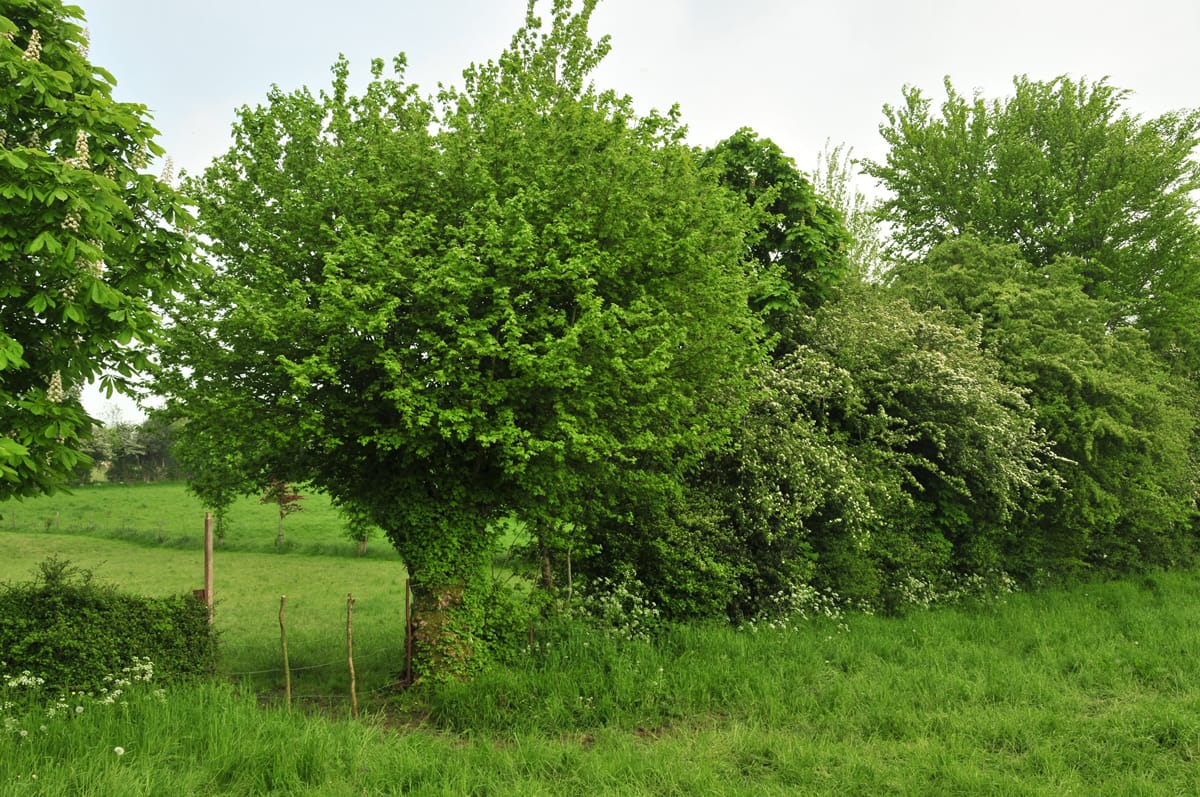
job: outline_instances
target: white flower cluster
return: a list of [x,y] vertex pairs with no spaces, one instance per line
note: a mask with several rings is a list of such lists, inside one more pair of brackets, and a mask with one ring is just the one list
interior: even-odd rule
[[62,403],[65,397],[65,393],[62,380],[61,372],[56,371],[51,375],[46,392],[46,396],[49,401],[56,404]]
[[767,606],[754,620],[746,625],[749,630],[755,631],[762,627],[777,630],[788,630],[796,628],[800,623],[821,618],[834,622],[842,632],[849,630],[843,607],[845,603],[833,590],[819,589],[807,583],[797,583],[775,593],[766,601]]
[[992,603],[1001,601],[1018,589],[1017,582],[1007,572],[997,571],[984,574],[977,573],[965,574],[943,574],[941,581],[946,585],[939,589],[927,580],[909,575],[895,586],[899,606],[927,609],[935,605],[949,605],[972,599]]
[[662,622],[660,611],[654,603],[643,595],[644,586],[633,575],[627,574],[617,579],[601,578],[581,590],[580,612],[602,628],[628,640],[650,641]]
[[2,677],[4,688],[25,688],[36,689],[40,687],[45,683],[45,679],[39,676],[34,676],[29,670],[25,670],[17,676],[11,676],[5,673]]
[[137,682],[148,683],[153,679],[154,671],[153,663],[149,657],[134,657],[130,666],[123,668],[122,673],[126,675],[133,682]]
[[[90,273],[94,276],[98,278],[104,273],[104,264],[102,259],[89,260],[82,256],[78,259],[78,264],[81,269]],[[103,250],[103,242],[96,239],[89,239],[87,242],[98,250]]]
[[77,132],[75,147],[75,156],[65,160],[68,165],[83,169],[89,167],[90,157],[90,152],[86,133],[82,130]]
[[[103,679],[106,685],[95,695],[90,692],[73,692],[56,695],[49,703],[42,703],[43,697],[35,693],[45,684],[45,679],[27,670],[16,676],[3,674],[0,686],[4,689],[27,689],[28,695],[12,695],[14,700],[0,702],[0,714],[4,715],[4,729],[24,736],[28,733],[22,729],[20,720],[12,714],[23,707],[28,710],[32,704],[43,705],[46,719],[67,718],[84,714],[88,705],[100,705],[127,704],[125,699],[131,688],[137,690],[139,685],[149,684],[154,679],[154,665],[149,657],[134,657],[129,666],[122,668],[120,675],[108,675]],[[165,700],[165,690],[155,689],[150,694],[159,701]],[[0,671],[7,665],[0,662]],[[40,730],[47,730],[44,724]]]
[[34,28],[27,47],[24,53],[24,59],[28,61],[39,61],[42,50],[40,32]]

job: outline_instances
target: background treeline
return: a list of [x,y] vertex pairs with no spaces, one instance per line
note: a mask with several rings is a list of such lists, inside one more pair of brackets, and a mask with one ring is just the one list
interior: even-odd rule
[[152,411],[145,419],[136,423],[115,418],[100,426],[94,427],[82,441],[80,448],[91,459],[76,466],[71,481],[71,485],[78,486],[100,482],[111,482],[124,484],[182,480],[189,475],[175,457],[174,448],[178,435],[178,422],[171,421]]
[[[776,336],[772,356],[747,385],[754,399],[730,440],[692,472],[674,502],[632,511],[617,561],[630,565],[660,602],[677,614],[753,616],[803,582],[874,607],[897,608],[957,592],[964,582],[995,585],[1012,576],[1027,585],[1091,574],[1110,575],[1192,562],[1197,542],[1197,354],[1193,339],[1200,314],[1196,147],[1200,116],[1190,111],[1144,121],[1122,109],[1125,93],[1103,82],[1084,83],[1061,77],[1047,82],[1016,78],[1012,98],[965,100],[948,82],[940,112],[916,89],[906,89],[904,108],[887,110],[882,132],[892,148],[884,162],[862,164],[890,194],[873,209],[846,200],[854,194],[835,184],[839,208],[820,195],[796,200],[805,181],[772,145],[744,131],[702,156],[723,166],[722,181],[756,203],[773,195],[772,218],[751,253],[764,269],[782,266],[792,293],[765,317]],[[850,241],[831,217],[860,232]]]

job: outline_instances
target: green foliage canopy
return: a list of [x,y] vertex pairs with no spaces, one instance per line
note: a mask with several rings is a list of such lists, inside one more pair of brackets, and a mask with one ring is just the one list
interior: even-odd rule
[[[923,595],[952,588],[957,577],[999,577],[1018,531],[1054,481],[1047,462],[1052,456],[1021,391],[1008,384],[994,361],[980,347],[978,330],[958,326],[943,312],[918,309],[878,285],[842,291],[810,317],[796,336],[803,344],[762,369],[743,388],[753,399],[730,441],[696,470],[686,502],[665,524],[674,545],[660,546],[639,563],[639,575],[664,607],[682,604],[680,584],[685,584],[694,603],[711,593],[724,599],[718,606],[735,619],[754,618],[805,585],[834,591],[845,601],[893,609],[911,602],[914,584]],[[683,559],[681,549],[706,552],[708,568],[686,580],[670,567]]]
[[1071,259],[1057,260],[1043,268],[1024,261],[1016,245],[986,244],[970,236],[937,245],[923,260],[898,266],[890,274],[891,286],[922,308],[944,308],[963,328],[978,329],[984,350],[999,363],[1004,380],[1026,391],[1039,425],[1051,439],[1061,488],[1037,513],[1013,553],[1013,570],[1028,576],[1035,571],[1070,574],[1085,569],[1118,572],[1185,562],[1192,554],[1197,486],[1191,449],[1195,426],[1193,392],[1151,349],[1145,331],[1108,325],[1115,311],[1110,302],[1089,295],[1080,264]]
[[[840,213],[822,196],[788,156],[772,140],[761,138],[752,130],[744,127],[706,152],[702,160],[718,169],[722,183],[744,197],[749,204],[763,212],[755,234],[748,242],[748,256],[757,269],[758,286],[752,298],[756,309],[765,313],[772,332],[783,333],[788,327],[786,319],[800,309],[813,309],[829,299],[850,272],[847,254],[851,239]],[[783,350],[795,343],[782,341]]]
[[278,478],[312,482],[339,503],[365,509],[397,545],[420,590],[473,581],[494,541],[488,520],[513,509],[535,524],[582,517],[594,523],[619,511],[619,496],[664,489],[726,430],[738,407],[711,397],[732,387],[761,355],[760,324],[749,305],[744,240],[756,220],[751,210],[698,166],[674,114],[637,116],[629,98],[596,90],[584,79],[608,49],[586,35],[592,2],[573,15],[567,2],[556,2],[548,31],[532,13],[500,60],[468,68],[462,90],[443,89],[435,106],[404,81],[401,58],[391,79],[375,61],[372,81],[360,97],[348,92],[348,65],[339,61],[328,93],[272,91],[265,106],[241,110],[232,147],[192,186],[213,265],[171,309],[175,322],[161,386],[195,429],[223,429],[230,443],[262,432],[268,444],[251,445]]
[[188,269],[188,243],[171,225],[187,220],[178,195],[167,184],[139,171],[148,154],[160,154],[144,106],[112,100],[113,76],[88,61],[80,9],[54,0],[16,0],[4,4],[0,18],[0,430],[0,499],[51,491],[85,460],[80,444],[94,423],[77,400],[80,388],[97,376],[109,391],[126,387],[128,378],[149,365],[144,345],[153,340],[160,321],[152,309]]
[[884,163],[866,162],[864,169],[892,193],[882,204],[882,217],[893,224],[894,240],[902,254],[921,256],[938,243],[969,232],[988,240],[1018,245],[1024,261],[1042,268],[1060,258],[1073,257],[1085,294],[1111,300],[1114,323],[1133,321],[1153,332],[1156,349],[1184,357],[1193,369],[1197,363],[1196,332],[1200,318],[1200,238],[1194,192],[1200,188],[1200,164],[1193,155],[1200,142],[1200,110],[1173,112],[1145,121],[1122,108],[1128,93],[1101,81],[1089,83],[1062,76],[1046,82],[1016,77],[1012,97],[989,101],[979,95],[966,99],[945,79],[946,99],[937,111],[919,88],[907,87],[900,107],[885,106],[886,123],[880,129],[890,148]]

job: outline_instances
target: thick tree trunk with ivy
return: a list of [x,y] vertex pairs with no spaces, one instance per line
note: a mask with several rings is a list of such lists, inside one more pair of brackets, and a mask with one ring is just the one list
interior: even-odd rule
[[412,603],[411,607],[414,642],[414,680],[443,680],[469,677],[489,662],[491,650],[483,634],[484,616],[476,598],[487,585],[484,564],[490,547],[484,534],[444,527],[440,540],[445,546],[413,545],[413,535],[392,538],[409,570]]
[[439,678],[459,677],[469,674],[476,652],[472,638],[465,631],[462,615],[466,583],[461,581],[431,584],[413,580],[411,584],[413,598],[412,615],[417,678],[427,677],[432,674]]

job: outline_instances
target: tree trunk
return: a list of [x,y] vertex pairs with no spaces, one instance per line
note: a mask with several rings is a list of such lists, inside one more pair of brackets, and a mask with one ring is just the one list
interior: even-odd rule
[[553,571],[549,548],[543,544],[541,547],[541,564],[543,587],[547,593],[553,594],[554,588],[554,582]]
[[368,542],[366,538],[361,538],[363,539],[358,540],[358,556],[365,556],[367,552],[367,542]]
[[430,678],[444,680],[466,677],[470,674],[475,651],[469,633],[469,620],[461,616],[466,588],[464,581],[429,585],[413,580],[411,586],[413,598],[412,609],[414,645],[414,681]]
[[283,516],[281,515],[278,521],[277,528],[277,536],[275,540],[275,547],[282,547],[284,539],[283,532]]

